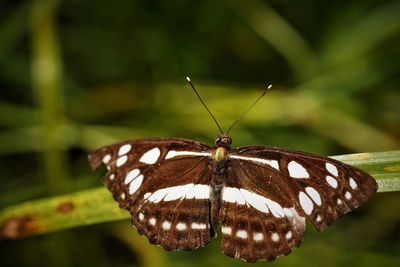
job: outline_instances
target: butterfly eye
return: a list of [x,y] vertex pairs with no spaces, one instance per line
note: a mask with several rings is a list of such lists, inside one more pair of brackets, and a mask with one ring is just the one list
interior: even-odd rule
[[227,139],[226,143],[230,145],[232,144],[232,139],[228,136],[225,138]]
[[215,145],[217,145],[217,146],[221,144],[222,140],[222,138],[221,137],[217,137],[215,141]]

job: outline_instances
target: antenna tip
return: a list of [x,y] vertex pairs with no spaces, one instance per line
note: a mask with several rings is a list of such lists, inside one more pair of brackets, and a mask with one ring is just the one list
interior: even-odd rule
[[188,82],[191,82],[190,78],[187,76],[186,78]]
[[268,85],[267,89],[269,89],[273,86],[272,85],[273,84]]

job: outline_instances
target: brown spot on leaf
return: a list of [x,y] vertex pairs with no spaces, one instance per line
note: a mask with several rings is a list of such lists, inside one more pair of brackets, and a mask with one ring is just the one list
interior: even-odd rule
[[74,203],[73,203],[69,201],[70,202],[63,202],[58,205],[56,209],[57,209],[57,211],[64,214],[67,213],[71,212],[75,207]]
[[14,239],[23,237],[35,233],[39,228],[38,224],[34,219],[32,216],[26,215],[27,216],[16,217],[12,217],[5,221],[0,227],[0,237],[2,237]]

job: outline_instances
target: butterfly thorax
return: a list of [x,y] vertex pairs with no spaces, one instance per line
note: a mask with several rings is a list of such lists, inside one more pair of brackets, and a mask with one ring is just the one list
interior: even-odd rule
[[212,155],[213,160],[217,162],[220,161],[225,161],[227,158],[228,151],[227,150],[225,147],[218,147],[214,149]]

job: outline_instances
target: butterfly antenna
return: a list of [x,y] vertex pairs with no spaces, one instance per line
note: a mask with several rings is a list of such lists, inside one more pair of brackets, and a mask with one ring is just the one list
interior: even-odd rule
[[232,128],[236,125],[238,121],[240,121],[242,117],[246,115],[257,103],[266,93],[272,86],[273,85],[269,85],[262,93],[253,103],[253,104],[242,113],[241,114],[235,121],[231,126],[226,133],[227,134],[229,133]]
[[222,128],[220,126],[218,122],[214,116],[203,101],[199,94],[195,88],[189,77],[186,77],[187,80],[193,90],[197,96],[200,101],[207,111],[211,116],[215,122],[217,126],[218,127],[221,134],[223,134]]

